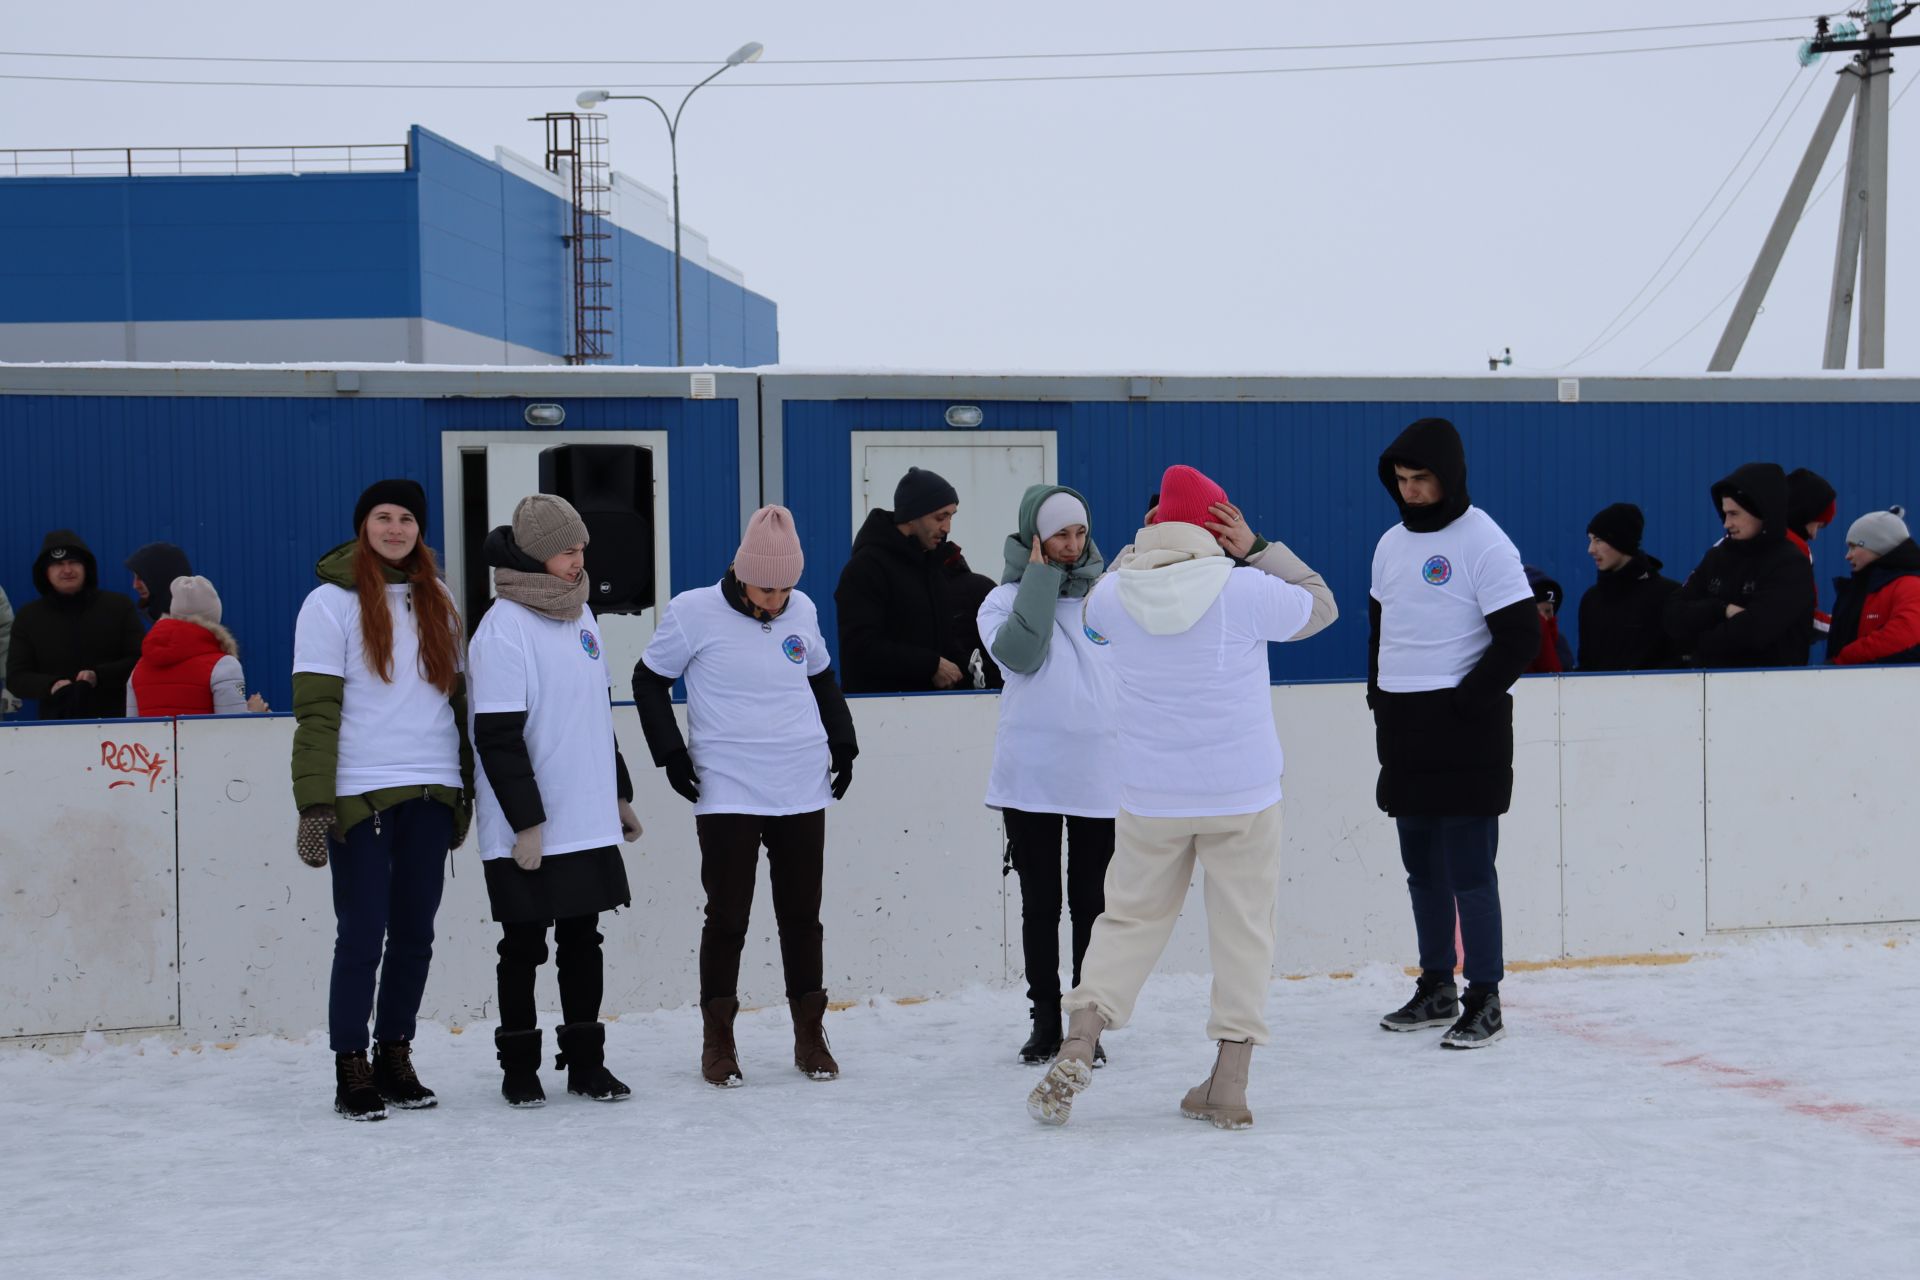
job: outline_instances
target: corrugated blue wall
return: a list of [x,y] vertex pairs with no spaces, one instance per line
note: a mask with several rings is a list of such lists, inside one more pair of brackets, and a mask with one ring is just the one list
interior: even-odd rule
[[[442,555],[441,431],[523,429],[521,399],[0,396],[0,447],[12,482],[0,511],[0,582],[16,608],[35,597],[30,568],[47,531],[72,527],[87,541],[100,563],[103,588],[131,593],[124,558],[147,541],[177,542],[221,593],[226,623],[239,641],[249,683],[278,710],[290,710],[292,629],[301,602],[314,585],[313,564],[323,552],[351,537],[352,505],[368,482],[392,475],[421,480],[430,495],[430,544]],[[566,401],[568,430],[665,430],[669,438],[673,585],[678,589],[718,579],[736,547],[745,516],[738,509],[738,420],[735,400],[583,399]]]
[[[1571,601],[1562,626],[1577,646],[1576,602],[1595,577],[1585,553],[1587,520],[1610,501],[1635,501],[1648,515],[1646,546],[1680,580],[1721,534],[1707,490],[1712,482],[1747,460],[1770,460],[1820,471],[1840,492],[1838,528],[1814,544],[1823,600],[1832,603],[1832,578],[1846,574],[1842,544],[1846,524],[1863,511],[1920,501],[1920,406],[1901,404],[1656,403],[1652,404],[1134,402],[985,403],[985,430],[1052,430],[1057,438],[1059,479],[1089,495],[1095,540],[1111,555],[1130,539],[1165,466],[1179,461],[1198,467],[1220,480],[1260,530],[1283,539],[1331,582],[1341,607],[1341,619],[1319,638],[1272,653],[1275,679],[1352,678],[1365,674],[1369,571],[1374,545],[1397,515],[1376,475],[1378,455],[1408,422],[1426,415],[1446,416],[1459,425],[1468,450],[1471,496],[1507,530],[1526,560],[1560,580]],[[824,628],[837,649],[832,591],[850,548],[850,432],[857,430],[942,430],[947,401],[790,401],[783,403],[786,498],[798,518],[808,563],[806,588],[820,604]],[[998,577],[998,546],[964,549],[975,568]]]

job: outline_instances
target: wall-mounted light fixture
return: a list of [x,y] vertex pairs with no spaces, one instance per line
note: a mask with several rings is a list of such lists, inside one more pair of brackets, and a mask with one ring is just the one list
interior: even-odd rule
[[525,406],[523,416],[526,423],[532,427],[548,428],[561,426],[565,419],[565,411],[562,405],[551,403],[533,403]]
[[977,428],[983,423],[984,415],[980,407],[972,405],[951,405],[945,412],[945,422],[951,428]]

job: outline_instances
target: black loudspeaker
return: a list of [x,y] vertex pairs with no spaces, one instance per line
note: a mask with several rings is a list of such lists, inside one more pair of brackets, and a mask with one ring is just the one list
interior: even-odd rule
[[622,444],[571,444],[545,449],[539,455],[539,490],[566,498],[582,516],[590,535],[584,564],[590,583],[587,602],[595,613],[638,613],[656,604],[654,571],[653,464],[650,450]]

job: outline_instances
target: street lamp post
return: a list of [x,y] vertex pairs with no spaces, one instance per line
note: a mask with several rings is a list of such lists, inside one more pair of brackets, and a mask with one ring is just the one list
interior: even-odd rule
[[749,42],[730,55],[723,65],[691,88],[670,116],[664,105],[651,96],[642,94],[613,94],[606,90],[590,90],[580,93],[576,100],[579,107],[586,111],[610,100],[637,100],[649,102],[659,111],[668,129],[672,172],[672,204],[674,243],[675,364],[685,366],[684,340],[680,203],[677,164],[677,130],[681,114],[693,94],[732,67],[759,60],[765,49],[759,42]]

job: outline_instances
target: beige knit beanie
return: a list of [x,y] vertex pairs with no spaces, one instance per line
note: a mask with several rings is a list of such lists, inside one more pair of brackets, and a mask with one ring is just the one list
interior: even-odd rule
[[584,520],[567,500],[556,495],[540,493],[523,498],[516,506],[512,521],[512,533],[515,544],[532,559],[544,561],[574,545],[588,543],[589,535]]
[[212,583],[203,576],[182,576],[174,579],[170,585],[171,597],[168,616],[175,618],[190,618],[218,624],[222,618],[222,603]]

